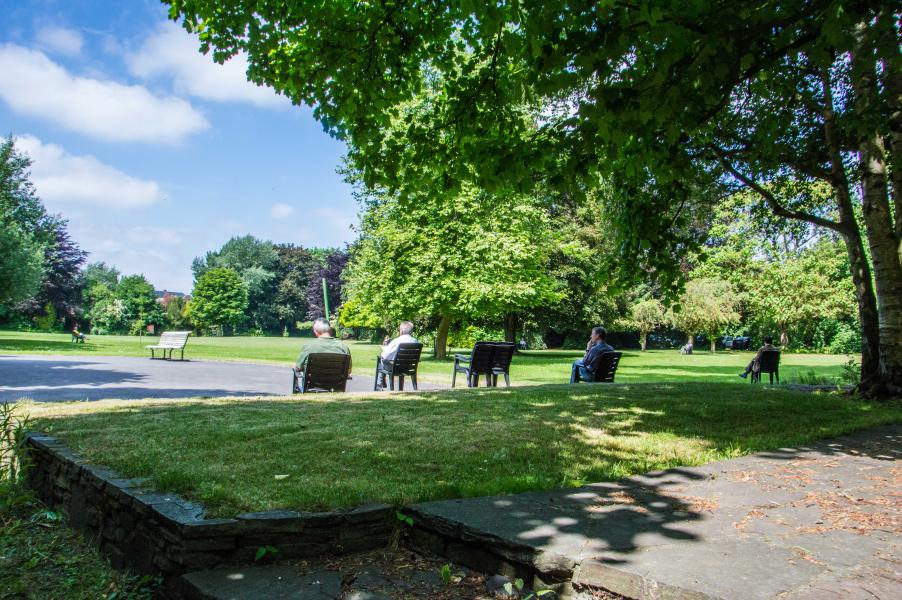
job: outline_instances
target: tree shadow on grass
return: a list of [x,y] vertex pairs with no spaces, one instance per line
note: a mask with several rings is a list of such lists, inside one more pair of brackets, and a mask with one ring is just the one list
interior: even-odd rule
[[[379,501],[404,503],[490,496],[480,500],[439,502],[443,510],[415,507],[419,513],[439,515],[437,527],[465,528],[494,536],[502,550],[527,562],[552,557],[584,558],[609,553],[608,562],[629,561],[627,554],[649,544],[700,540],[693,524],[705,521],[713,508],[691,490],[707,476],[697,470],[678,466],[709,450],[714,456],[800,444],[853,426],[857,403],[784,392],[753,393],[745,397],[717,397],[723,385],[646,385],[641,389],[561,386],[380,396],[325,396],[178,404],[125,403],[43,421],[65,442],[70,439],[94,462],[114,466],[130,477],[151,477],[171,484],[160,491],[180,493],[202,502],[217,502],[216,515],[267,509],[317,509]],[[599,483],[569,488],[575,478]],[[276,474],[295,473],[273,484]],[[622,480],[625,475],[646,473],[644,477]]]

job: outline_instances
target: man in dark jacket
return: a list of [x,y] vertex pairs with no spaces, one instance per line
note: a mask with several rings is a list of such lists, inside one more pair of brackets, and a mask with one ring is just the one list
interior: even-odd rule
[[591,364],[601,354],[615,351],[612,347],[606,343],[606,330],[601,326],[593,328],[591,334],[584,357],[573,362],[570,383],[576,383],[581,380],[586,381],[592,381],[594,373],[589,370]]
[[760,363],[763,352],[777,351],[780,349],[773,345],[773,336],[766,336],[763,338],[764,344],[758,351],[753,359],[748,364],[745,370],[739,373],[739,377],[746,378],[750,372],[760,372]]

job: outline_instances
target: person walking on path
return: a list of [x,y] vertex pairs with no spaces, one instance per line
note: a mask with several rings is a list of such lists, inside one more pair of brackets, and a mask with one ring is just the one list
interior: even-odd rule
[[614,352],[614,348],[606,343],[606,331],[602,326],[593,327],[584,357],[573,362],[572,367],[570,383],[577,383],[582,380],[590,382],[595,374],[589,371],[589,367],[598,355],[610,352]]
[[760,371],[760,362],[763,352],[776,351],[780,350],[773,345],[773,336],[764,336],[764,344],[757,352],[754,358],[749,362],[744,371],[739,373],[738,376],[744,379],[747,378],[748,374],[752,372],[756,372]]

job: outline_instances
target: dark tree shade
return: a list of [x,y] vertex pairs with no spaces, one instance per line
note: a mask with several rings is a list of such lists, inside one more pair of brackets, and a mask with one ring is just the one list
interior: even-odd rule
[[52,223],[53,242],[45,251],[45,274],[40,291],[36,296],[20,305],[20,309],[25,315],[36,316],[42,313],[46,304],[51,304],[59,315],[65,317],[67,327],[76,316],[81,303],[80,268],[85,263],[87,255],[70,237],[64,220],[57,219]]
[[306,288],[306,298],[308,306],[307,318],[312,320],[321,317],[326,317],[323,301],[322,278],[326,279],[329,301],[329,308],[333,313],[337,312],[342,300],[342,274],[349,260],[350,255],[347,250],[336,250],[327,256],[324,263],[315,273]]
[[295,323],[306,319],[309,308],[307,300],[307,287],[309,283],[320,269],[320,262],[308,249],[290,244],[283,244],[275,246],[279,256],[279,263],[277,271],[278,284],[275,299],[275,311],[282,326],[291,330],[295,330]]

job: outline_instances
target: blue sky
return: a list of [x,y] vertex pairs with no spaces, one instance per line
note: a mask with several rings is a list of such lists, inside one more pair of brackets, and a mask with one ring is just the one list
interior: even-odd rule
[[190,259],[217,248],[234,235],[251,234],[259,238],[308,246],[336,246],[353,239],[357,208],[348,185],[336,174],[345,146],[325,134],[307,107],[296,107],[267,88],[259,88],[246,81],[242,56],[221,67],[199,53],[196,38],[166,19],[167,7],[154,0],[0,0],[0,134],[16,136],[18,148],[32,156],[32,179],[47,209],[68,219],[73,238],[90,253],[89,261],[105,261],[126,274],[142,273],[159,289],[191,291]]

